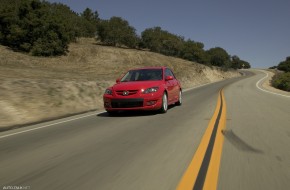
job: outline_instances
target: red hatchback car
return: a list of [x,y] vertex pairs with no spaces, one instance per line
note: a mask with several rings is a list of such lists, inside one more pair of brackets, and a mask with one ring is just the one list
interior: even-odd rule
[[118,111],[135,110],[158,110],[162,113],[167,112],[168,106],[173,104],[182,105],[182,89],[180,83],[176,78],[173,73],[169,68],[165,67],[147,67],[149,68],[144,68],[129,70],[121,79],[117,79],[115,85],[107,89],[103,95],[104,107],[109,114],[113,114]]

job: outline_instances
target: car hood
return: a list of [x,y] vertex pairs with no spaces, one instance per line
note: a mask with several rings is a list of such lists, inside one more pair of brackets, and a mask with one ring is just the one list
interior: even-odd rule
[[145,89],[153,87],[158,87],[162,85],[163,83],[163,81],[135,81],[133,82],[121,82],[116,84],[112,87],[114,91],[125,90],[136,90]]

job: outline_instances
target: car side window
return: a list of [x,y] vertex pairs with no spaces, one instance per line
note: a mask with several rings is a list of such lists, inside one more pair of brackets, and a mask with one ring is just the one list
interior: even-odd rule
[[166,67],[165,74],[167,76],[171,76],[175,78],[175,77],[171,70],[167,68]]
[[173,72],[170,70],[171,74],[172,74],[173,78],[176,78]]
[[169,69],[166,68],[165,72],[165,76],[170,76],[170,74]]

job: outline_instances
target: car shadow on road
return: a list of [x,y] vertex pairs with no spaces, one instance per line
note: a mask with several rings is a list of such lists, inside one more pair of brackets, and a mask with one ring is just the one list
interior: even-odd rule
[[231,130],[223,130],[222,132],[226,139],[227,140],[235,147],[239,150],[249,152],[260,154],[264,154],[264,152],[263,151],[256,148],[255,148],[243,140],[239,137]]
[[[97,114],[97,117],[137,117],[148,116],[152,116],[160,114],[163,114],[158,111],[138,111],[134,110],[136,111],[120,111],[113,114],[110,114],[106,112],[101,113]],[[172,109],[175,106],[168,106],[168,110]]]
[[113,114],[110,114],[106,112],[101,113],[96,116],[101,117],[133,117],[148,116],[152,116],[158,114],[158,112],[153,111],[155,112],[150,111],[152,112],[142,111],[119,111],[121,112],[117,112]]

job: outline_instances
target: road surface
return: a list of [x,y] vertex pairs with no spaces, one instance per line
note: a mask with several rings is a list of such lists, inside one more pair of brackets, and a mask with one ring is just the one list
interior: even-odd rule
[[[166,114],[146,113],[138,112],[122,114],[116,117],[110,117],[105,113],[85,114],[0,133],[0,189],[15,188],[38,190],[90,189],[99,190],[164,190],[179,189],[186,172],[191,170],[190,166],[191,162],[195,169],[201,167],[194,161],[200,147],[204,147],[208,150],[208,143],[204,143],[206,131],[210,131],[210,124],[212,120],[218,125],[225,123],[223,130],[217,129],[217,137],[213,140],[214,145],[220,143],[220,154],[215,154],[215,147],[210,155],[208,164],[204,161],[206,156],[200,154],[203,161],[208,171],[213,170],[216,175],[217,184],[212,189],[229,190],[254,190],[259,189],[268,190],[287,190],[290,186],[290,98],[265,92],[257,88],[256,83],[266,75],[258,71],[245,72],[246,76],[227,80],[207,85],[187,91],[183,93],[183,105],[170,108]],[[212,184],[213,178],[206,177],[203,181],[196,180],[190,188],[200,189],[205,188],[207,183]],[[220,122],[214,115],[221,116]],[[202,185],[197,187],[196,182]],[[225,118],[222,123],[223,114]]]

